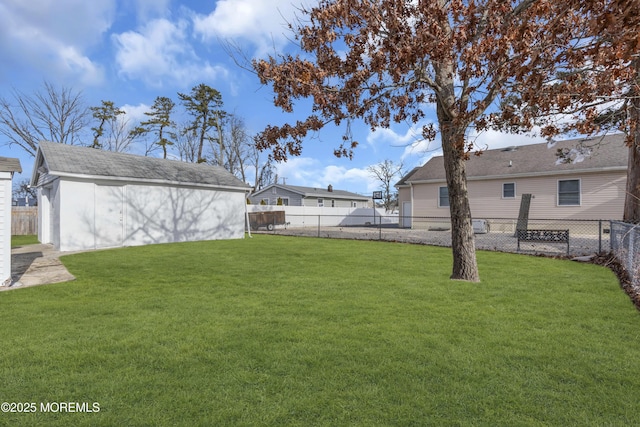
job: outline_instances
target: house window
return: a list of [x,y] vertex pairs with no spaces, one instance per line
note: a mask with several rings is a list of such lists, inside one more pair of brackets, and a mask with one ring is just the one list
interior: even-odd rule
[[514,198],[516,197],[515,184],[516,183],[503,183],[502,194],[502,198]]
[[335,200],[332,199],[331,202],[331,207],[335,207]]
[[273,194],[277,194],[277,189],[276,187],[272,187],[271,192]]
[[439,187],[439,196],[438,207],[449,207],[449,197],[448,188],[446,187]]
[[322,198],[318,198],[317,201],[317,206],[319,207],[323,207],[324,205],[324,200]]
[[579,206],[581,203],[581,185],[579,179],[574,179],[570,180],[558,180],[558,206]]
[[356,201],[352,201],[351,203],[351,207],[354,208],[358,207],[357,206],[357,202]]
[[282,197],[281,199],[283,207],[284,206],[289,206],[289,198],[287,197]]
[[262,198],[260,204],[263,205],[269,205],[269,198]]

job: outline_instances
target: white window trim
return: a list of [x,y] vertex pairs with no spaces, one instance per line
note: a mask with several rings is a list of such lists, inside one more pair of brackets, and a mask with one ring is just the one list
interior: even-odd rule
[[317,198],[317,206],[320,207],[324,207],[324,199],[322,198]]
[[441,188],[446,188],[447,190],[447,196],[448,194],[448,187],[446,186],[439,186],[438,189],[438,195],[437,200],[438,208],[449,208],[450,206],[448,202],[447,201],[447,205],[441,205],[440,200],[441,202],[441,193],[440,195]]
[[[517,196],[517,187],[515,182],[503,182],[502,185],[502,199],[515,199]],[[504,192],[505,187],[503,187],[507,184],[513,184],[514,194],[512,197],[509,197],[505,196],[505,190]]]
[[[582,206],[582,185],[581,178],[569,178],[567,179],[558,179],[556,189],[556,207],[578,207]],[[579,199],[578,204],[560,204],[560,198],[559,187],[561,181],[578,181],[579,187],[578,191]]]

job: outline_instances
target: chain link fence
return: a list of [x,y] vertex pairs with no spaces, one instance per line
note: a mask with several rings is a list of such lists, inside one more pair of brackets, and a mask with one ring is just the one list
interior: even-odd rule
[[640,225],[627,223],[616,221],[611,221],[611,249],[617,259],[624,267],[629,277],[633,289],[636,293],[640,293]]
[[[480,249],[519,253],[580,256],[589,255],[610,250],[611,225],[609,220],[571,220],[531,219],[525,224],[515,218],[496,218],[490,219],[474,220],[476,247]],[[311,215],[291,214],[287,212],[285,224],[274,224],[268,232],[265,227],[258,230],[276,234],[318,237],[393,241],[444,246],[451,246],[451,226],[449,218],[419,217],[400,217],[396,215],[369,215],[361,217],[352,214],[347,218],[331,215]],[[544,240],[544,236],[552,233],[540,233],[540,241],[518,241],[518,229],[549,231],[568,230],[568,241]]]

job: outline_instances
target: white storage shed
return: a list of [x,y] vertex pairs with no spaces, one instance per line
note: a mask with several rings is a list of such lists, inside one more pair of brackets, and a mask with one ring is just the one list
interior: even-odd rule
[[38,237],[41,243],[52,243],[57,250],[70,251],[186,241],[244,238],[246,198],[250,187],[221,167],[97,150],[92,148],[42,142],[37,151],[31,185],[38,187]]

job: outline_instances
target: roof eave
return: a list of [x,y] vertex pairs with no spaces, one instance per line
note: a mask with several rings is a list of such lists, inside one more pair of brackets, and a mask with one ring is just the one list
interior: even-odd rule
[[[584,169],[577,169],[557,171],[532,172],[515,174],[504,174],[481,176],[468,176],[466,181],[474,181],[489,180],[513,178],[527,178],[551,176],[562,175],[569,175],[591,173],[613,172],[620,171],[626,171],[628,167],[622,166],[615,166],[611,167],[594,168]],[[410,180],[403,186],[405,187],[412,184],[445,182],[446,178],[435,178],[423,180]]]
[[79,174],[66,172],[54,171],[50,170],[49,174],[61,177],[74,178],[86,180],[100,180],[122,182],[128,182],[154,184],[197,187],[229,190],[248,191],[252,190],[250,186],[236,186],[216,184],[211,184],[190,182],[154,179],[149,179],[125,177],[104,176],[98,175]]
[[44,159],[44,155],[41,150],[40,147],[38,147],[35,158],[32,172],[31,177],[30,186],[36,186],[37,184],[39,173],[38,171],[39,167],[38,165],[42,162],[39,160],[45,161]]

